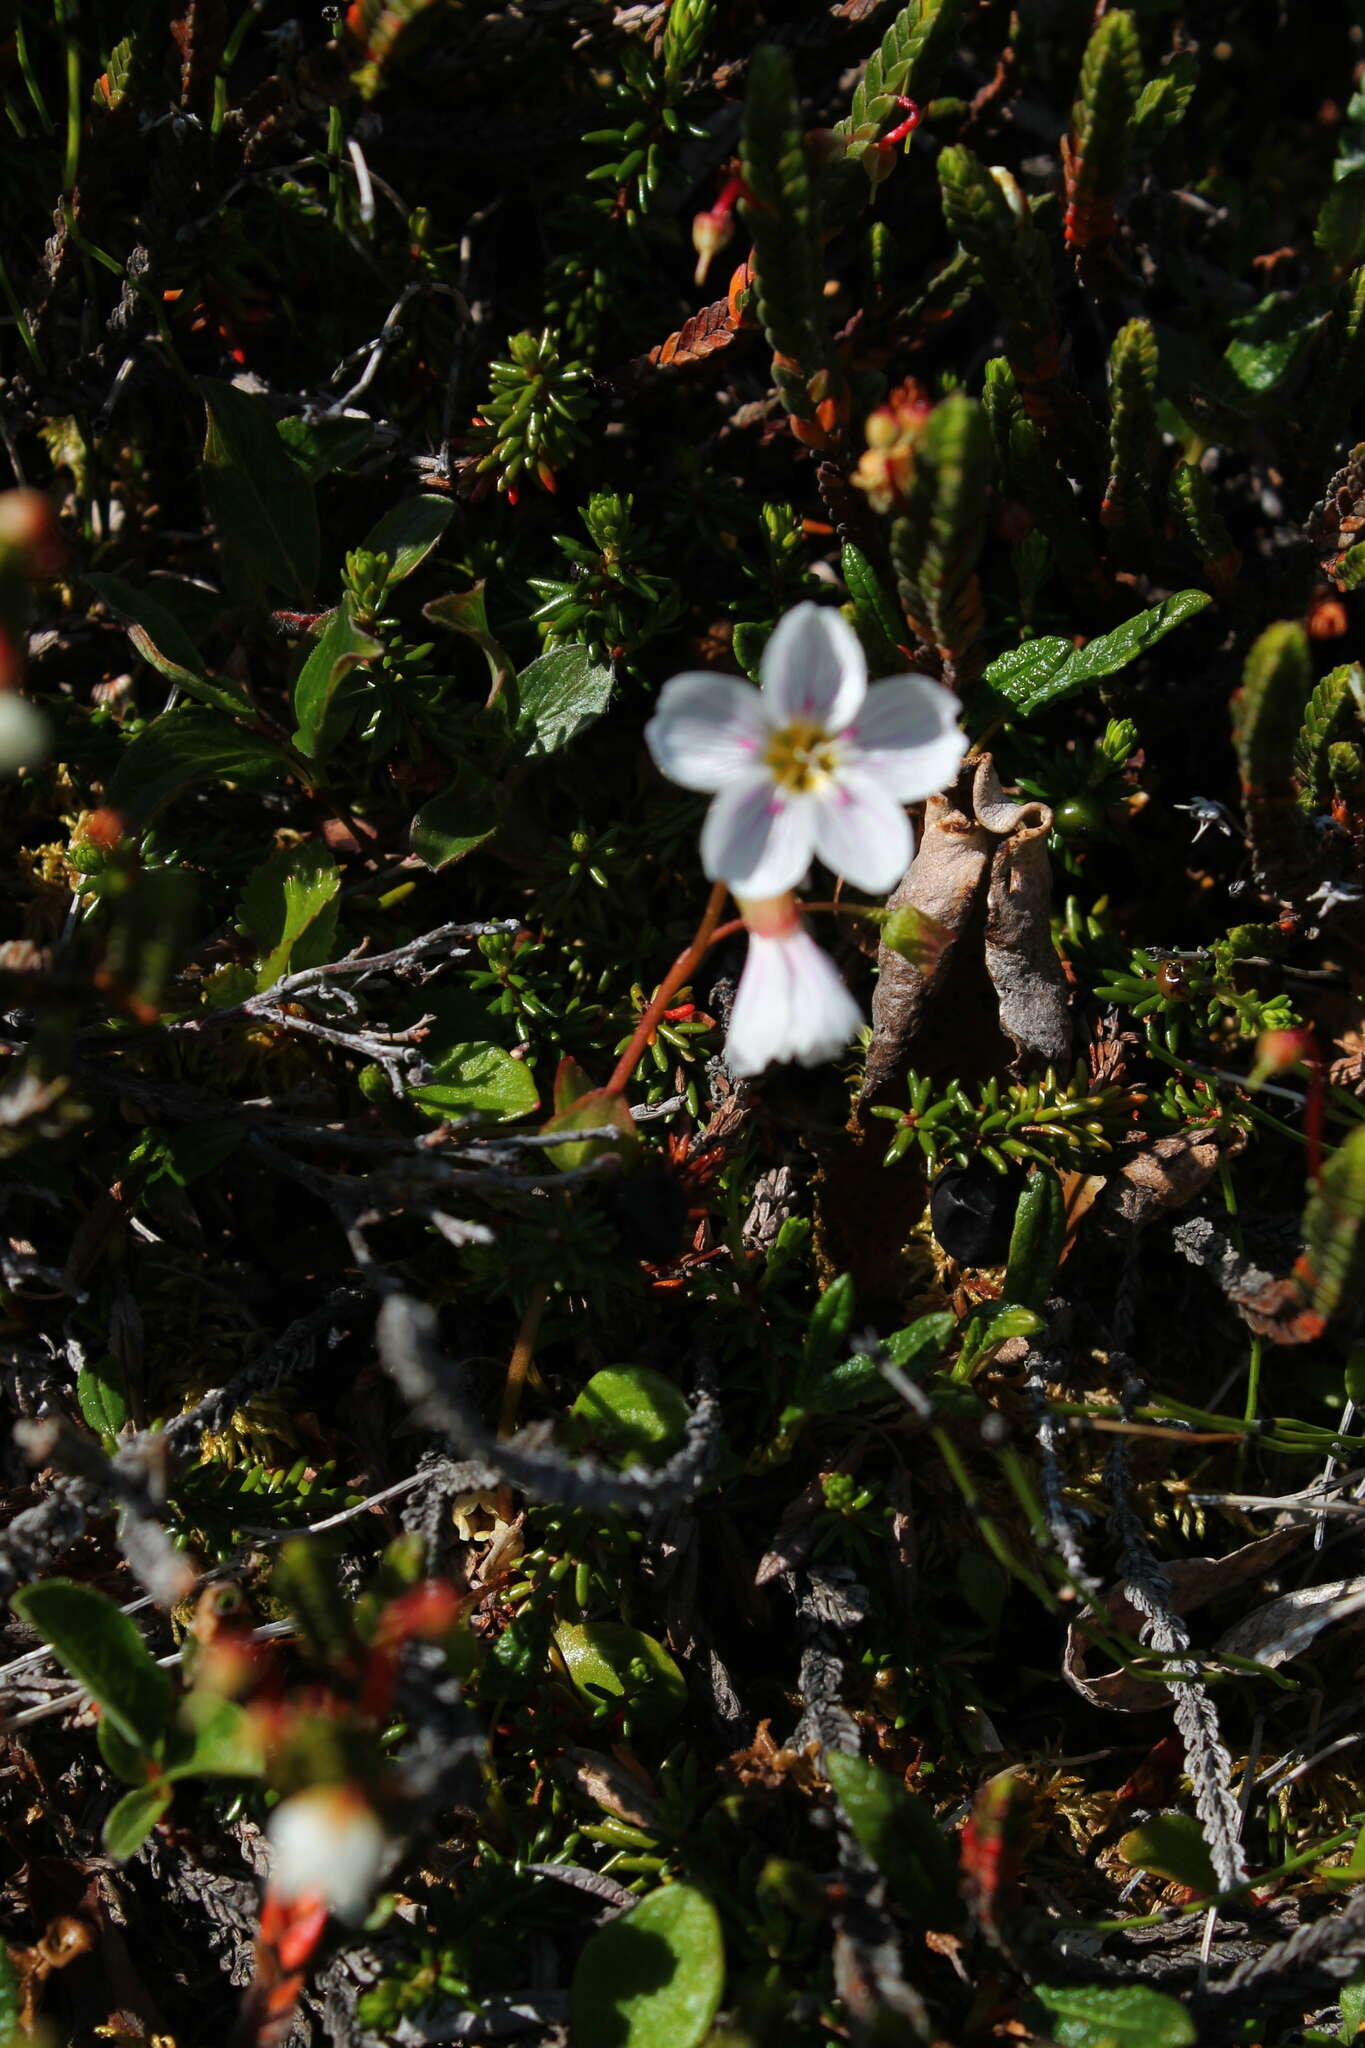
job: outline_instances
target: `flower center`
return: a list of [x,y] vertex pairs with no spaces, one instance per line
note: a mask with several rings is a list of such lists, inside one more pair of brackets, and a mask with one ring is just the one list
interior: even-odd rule
[[765,753],[765,761],[778,787],[796,794],[810,793],[833,776],[838,764],[838,742],[820,725],[808,719],[799,719],[773,733]]

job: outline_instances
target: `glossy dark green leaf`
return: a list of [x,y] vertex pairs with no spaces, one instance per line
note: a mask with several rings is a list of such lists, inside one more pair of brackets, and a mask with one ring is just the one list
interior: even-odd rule
[[76,1390],[77,1403],[85,1422],[102,1436],[115,1436],[129,1417],[122,1370],[111,1357],[105,1356],[81,1367],[77,1377]]
[[575,1688],[596,1705],[616,1699],[628,1705],[632,1715],[652,1725],[672,1722],[686,1709],[687,1695],[682,1673],[668,1651],[654,1637],[624,1624],[604,1621],[559,1624],[553,1638]]
[[204,782],[243,783],[256,787],[282,780],[292,767],[289,756],[277,742],[201,711],[176,708],[153,722],[134,739],[121,758],[108,789],[110,806],[139,822],[186,789]]
[[514,1059],[506,1049],[490,1041],[477,1041],[458,1046],[432,1061],[432,1083],[408,1090],[409,1099],[431,1114],[453,1119],[476,1114],[507,1120],[531,1113],[539,1106],[539,1093],[533,1072],[525,1061]]
[[1034,1997],[1054,2018],[1047,2031],[1058,2048],[1190,2048],[1199,2038],[1193,2019],[1178,2000],[1140,1984],[1035,1987]]
[[13,1597],[14,1607],[51,1646],[61,1663],[109,1716],[127,1741],[150,1751],[161,1736],[169,1716],[172,1690],[169,1674],[157,1665],[132,1620],[100,1591],[62,1579],[50,1579],[27,1586]]
[[339,687],[352,670],[383,653],[382,643],[356,622],[349,596],[329,616],[294,685],[293,708],[297,726],[293,743],[309,758],[323,759],[339,743],[356,709],[356,700],[350,699],[343,705],[337,702]]
[[446,531],[454,512],[453,501],[428,493],[402,501],[383,516],[366,537],[362,545],[367,552],[388,555],[390,563],[386,583],[387,588],[409,577],[435,548]]
[[137,1851],[170,1807],[174,1796],[174,1785],[166,1779],[160,1779],[135,1788],[123,1796],[108,1813],[102,1831],[103,1846],[107,1854],[119,1860],[125,1860]]
[[319,840],[305,840],[291,847],[279,849],[256,869],[246,884],[237,912],[255,942],[258,954],[256,988],[264,991],[289,972],[323,964],[331,957],[336,931],[341,877],[329,849]]
[[960,1919],[956,1856],[926,1803],[906,1789],[891,1773],[860,1757],[826,1749],[823,1766],[857,1841],[887,1880],[897,1905],[923,1923],[938,1928],[950,1928]]
[[582,730],[606,710],[614,683],[611,668],[595,662],[588,647],[576,646],[541,655],[521,671],[517,679],[518,705],[517,732],[526,753],[533,758],[553,754],[569,744]]
[[412,820],[409,835],[410,850],[429,868],[439,872],[489,840],[498,827],[501,811],[497,787],[465,762],[453,783],[421,807]]
[[1064,700],[1086,684],[1122,669],[1177,627],[1207,608],[1211,601],[1207,592],[1191,589],[1177,593],[1079,649],[1061,638],[1040,638],[1006,651],[988,666],[981,681],[1020,715],[1027,716]]
[[646,1463],[658,1462],[682,1443],[690,1416],[688,1403],[678,1388],[663,1375],[645,1366],[623,1365],[597,1371],[578,1395],[570,1412],[583,1423],[593,1439],[624,1459],[638,1459]]
[[648,1894],[636,1907],[591,1935],[578,1961],[570,1994],[570,2019],[575,2048],[698,2048],[709,2032],[724,1993],[725,1953],[719,1914],[704,1892],[678,1883]]
[[202,460],[202,477],[206,503],[221,536],[228,565],[251,583],[296,601],[310,597],[317,581],[320,542],[313,487],[279,433],[264,400],[219,380],[204,378],[198,384],[207,408],[207,427]]

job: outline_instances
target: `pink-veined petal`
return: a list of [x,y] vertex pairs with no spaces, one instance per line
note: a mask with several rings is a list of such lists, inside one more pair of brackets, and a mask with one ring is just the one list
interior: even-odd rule
[[811,864],[814,836],[813,806],[810,797],[781,792],[767,772],[758,772],[730,782],[715,796],[703,825],[700,848],[703,868],[710,880],[724,880],[735,894],[757,899],[778,896],[796,887]]
[[856,767],[874,776],[897,802],[917,802],[945,788],[953,780],[969,743],[958,723],[959,700],[943,686],[922,675],[909,674],[875,683],[842,743],[846,749],[856,749]]
[[808,1067],[839,1055],[863,1023],[860,1011],[833,963],[801,926],[778,936],[750,935],[748,953],[732,1009],[725,1049],[726,1064],[738,1079],[754,1075],[776,1061],[795,1059]]
[[844,769],[816,797],[814,831],[816,851],[827,866],[860,888],[872,893],[885,893],[901,879],[913,854],[913,837],[907,816],[876,776],[863,771],[861,764]]
[[765,712],[771,724],[779,729],[799,720],[809,720],[830,733],[838,733],[853,720],[866,695],[866,659],[856,634],[837,610],[805,601],[781,618],[764,651],[761,667]]
[[735,678],[704,672],[688,672],[672,678],[663,688],[656,711],[645,727],[645,741],[657,766],[666,777],[688,789],[710,793],[752,770],[768,741],[769,731],[758,690]]

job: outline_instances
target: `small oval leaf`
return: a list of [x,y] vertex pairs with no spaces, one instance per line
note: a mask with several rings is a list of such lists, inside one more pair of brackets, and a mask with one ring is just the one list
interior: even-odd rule
[[600,1620],[587,1623],[563,1623],[555,1630],[554,1640],[576,1689],[596,1705],[619,1699],[639,1719],[660,1724],[675,1719],[686,1707],[686,1686],[678,1666],[656,1638],[623,1624]]
[[125,1860],[136,1852],[171,1805],[174,1794],[174,1786],[164,1778],[135,1788],[123,1796],[107,1814],[102,1833],[103,1846],[108,1854],[120,1860]]
[[1173,1998],[1140,1984],[1036,1988],[1035,1997],[1055,2018],[1048,2031],[1059,2048],[1189,2048],[1198,2040],[1194,2023],[1186,2009]]
[[571,1413],[586,1425],[594,1439],[621,1457],[653,1462],[665,1457],[683,1441],[691,1412],[681,1391],[663,1375],[644,1366],[624,1365],[595,1372],[572,1405]]
[[692,1887],[677,1883],[650,1894],[628,1913],[595,1932],[582,1950],[571,1990],[570,2015],[574,2048],[697,2048],[709,2031],[722,1998],[725,1976],[724,1944],[719,1917],[707,1895]]

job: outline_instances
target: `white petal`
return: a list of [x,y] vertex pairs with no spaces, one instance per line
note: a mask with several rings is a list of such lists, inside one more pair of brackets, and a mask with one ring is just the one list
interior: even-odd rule
[[769,731],[758,690],[735,678],[704,672],[688,672],[672,678],[661,691],[657,710],[645,727],[645,739],[654,761],[664,775],[687,789],[710,793],[749,771],[767,743]]
[[809,1067],[840,1054],[861,1026],[861,1013],[834,965],[801,926],[779,936],[750,935],[748,953],[732,1010],[725,1048],[726,1063],[737,1078],[755,1075],[773,1062],[794,1059]]
[[365,1916],[378,1880],[387,1843],[383,1826],[366,1799],[349,1785],[323,1784],[286,1798],[274,1810],[267,1825],[271,1851],[270,1887],[282,1900],[317,1895],[338,1918],[356,1921]]
[[913,854],[913,839],[907,815],[874,774],[865,772],[861,763],[843,770],[816,798],[815,845],[820,858],[835,872],[869,893],[885,893],[901,879]]
[[805,601],[781,618],[764,651],[761,668],[765,707],[770,722],[779,729],[799,719],[808,719],[834,734],[852,722],[866,695],[866,659],[856,634],[837,610]]
[[892,797],[901,803],[916,802],[943,789],[953,780],[969,743],[957,723],[959,704],[953,693],[925,676],[911,674],[884,680],[873,685],[859,714],[844,739],[844,749],[857,748],[858,766],[874,775]]
[[804,878],[812,859],[814,836],[813,806],[810,797],[783,793],[765,771],[729,782],[714,799],[703,826],[700,846],[703,868],[709,879],[725,881],[735,894],[757,899],[778,896],[794,888]]

